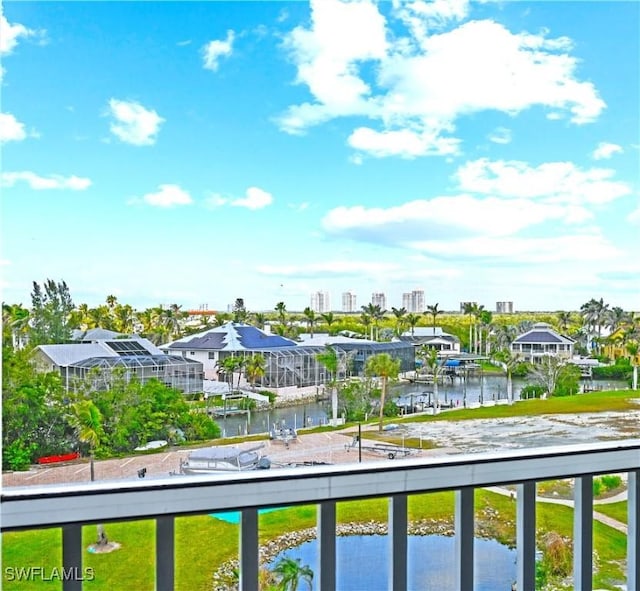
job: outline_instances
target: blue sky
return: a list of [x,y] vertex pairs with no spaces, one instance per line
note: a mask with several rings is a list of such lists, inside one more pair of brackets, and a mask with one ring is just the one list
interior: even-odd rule
[[169,303],[223,310],[240,296],[250,310],[271,310],[281,300],[293,311],[309,305],[312,291],[329,291],[333,308],[339,311],[342,291],[356,292],[358,306],[369,303],[372,292],[385,291],[389,306],[401,307],[401,293],[423,288],[426,302],[457,310],[460,301],[477,301],[492,310],[496,301],[512,300],[517,310],[571,310],[594,297],[628,309],[640,310],[640,208],[639,33],[640,5],[636,2],[395,2],[321,0],[314,2],[41,2],[4,2],[0,38],[2,81],[0,136],[2,143],[2,301],[29,305],[32,281],[66,279],[76,303],[100,304],[110,294],[139,308]]

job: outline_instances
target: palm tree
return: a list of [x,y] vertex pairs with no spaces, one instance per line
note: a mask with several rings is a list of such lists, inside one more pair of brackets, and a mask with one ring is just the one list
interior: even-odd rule
[[22,348],[26,342],[30,315],[29,311],[20,304],[11,305],[2,303],[3,343],[6,335],[8,340],[10,334],[11,345],[14,350]]
[[309,330],[312,338],[313,338],[313,328],[317,321],[318,321],[318,317],[316,316],[315,311],[310,308],[311,307],[306,307],[303,312]]
[[362,316],[363,320],[366,315],[371,321],[371,329],[370,336],[371,340],[374,340],[374,328],[375,330],[375,341],[378,337],[378,329],[379,323],[384,317],[386,310],[382,310],[380,305],[375,304],[371,303],[361,307],[363,313]]
[[90,475],[91,481],[95,481],[94,466],[94,459],[95,451],[104,435],[102,414],[96,405],[91,400],[83,400],[72,405],[71,408],[72,413],[69,417],[69,422],[76,432],[79,441],[89,445],[90,453]]
[[419,358],[423,361],[424,365],[433,376],[434,410],[438,413],[439,405],[438,380],[440,371],[442,367],[439,362],[437,349],[434,348],[427,345],[421,345],[416,353]]
[[117,302],[117,297],[114,295],[108,295],[106,299],[106,302],[110,310],[113,310]]
[[519,354],[514,354],[508,349],[503,349],[494,353],[493,358],[501,364],[507,375],[507,396],[508,404],[513,404],[512,372],[521,361]]
[[411,330],[411,336],[415,336],[414,335],[415,328],[418,323],[420,319],[420,315],[413,313],[409,313],[406,317],[407,324],[408,324]]
[[475,305],[473,313],[474,317],[474,353],[478,355],[481,351],[480,348],[480,344],[478,341],[479,334],[478,327],[478,323],[484,311],[484,305]]
[[[363,325],[364,325],[365,329],[365,336],[370,327],[372,332],[372,319],[370,315],[364,312],[360,315],[360,320]],[[371,336],[371,340],[372,338],[372,334]]]
[[266,315],[263,313],[257,312],[253,314],[253,320],[258,329],[264,329],[266,321]]
[[244,364],[244,359],[233,354],[222,359],[218,363],[220,370],[225,376],[225,377],[228,382],[230,392],[233,391],[233,382],[234,374],[238,372],[238,390]]
[[482,334],[484,328],[485,336],[485,355],[489,355],[489,333],[491,326],[493,314],[487,310],[482,310],[480,314],[480,346],[479,353],[482,353]]
[[640,348],[638,342],[630,342],[626,344],[626,350],[629,355],[631,363],[633,368],[632,389],[637,391],[638,379],[638,367],[636,361],[638,354]]
[[286,324],[286,306],[284,302],[278,302],[275,307],[275,311],[277,312],[279,322],[282,326]]
[[433,333],[435,337],[436,320],[437,316],[444,312],[438,308],[439,304],[437,302],[436,304],[427,306],[427,310],[423,314],[432,316],[432,321]]
[[399,337],[402,333],[406,322],[405,317],[407,314],[407,310],[403,307],[399,308],[392,307],[392,312],[396,319],[396,323],[395,334]]
[[558,327],[561,334],[567,334],[569,326],[571,322],[571,312],[560,311],[555,314],[558,320]]
[[463,304],[463,313],[469,316],[469,343],[468,350],[469,348],[469,353],[473,352],[472,348],[473,340],[473,321],[475,317],[475,310],[477,309],[477,305],[471,302],[467,302]]
[[367,359],[365,370],[366,375],[378,376],[381,381],[381,397],[380,404],[379,425],[378,429],[381,433],[383,425],[384,409],[386,398],[387,388],[389,379],[396,379],[400,371],[401,360],[393,359],[388,353],[381,353],[372,356]]
[[273,572],[279,577],[278,588],[281,591],[297,591],[299,585],[301,581],[305,581],[308,585],[310,590],[312,588],[313,572],[308,565],[301,565],[301,559],[295,559],[285,556],[273,567]]
[[320,315],[322,319],[327,325],[330,329],[331,326],[336,320],[334,316],[333,312],[328,312]]
[[337,387],[339,363],[338,351],[330,345],[326,345],[323,352],[316,354],[316,360],[326,368],[328,375],[328,380],[325,382],[331,391],[332,413],[332,418],[335,426],[337,420],[338,396]]
[[266,362],[265,357],[261,354],[255,354],[247,359],[245,369],[247,377],[254,390],[256,382],[264,376],[266,371]]

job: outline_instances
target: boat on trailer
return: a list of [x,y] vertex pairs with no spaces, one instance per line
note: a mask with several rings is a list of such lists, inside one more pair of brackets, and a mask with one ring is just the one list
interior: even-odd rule
[[272,466],[270,460],[259,451],[265,446],[261,445],[247,450],[232,446],[209,447],[195,450],[190,453],[187,459],[180,462],[180,474],[210,474],[268,469]]

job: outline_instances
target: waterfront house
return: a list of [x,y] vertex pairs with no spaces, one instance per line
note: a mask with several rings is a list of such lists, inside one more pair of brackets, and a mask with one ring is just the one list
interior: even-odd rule
[[548,323],[535,323],[532,329],[518,336],[511,344],[511,351],[514,355],[518,355],[523,361],[531,363],[538,363],[545,357],[552,356],[569,360],[573,357],[575,340],[556,332]]

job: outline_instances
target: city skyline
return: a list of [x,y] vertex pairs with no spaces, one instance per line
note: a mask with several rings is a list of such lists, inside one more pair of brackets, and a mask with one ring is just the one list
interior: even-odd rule
[[638,2],[390,2],[319,0],[312,2],[93,3],[5,2],[0,6],[2,189],[2,301],[29,306],[33,281],[66,280],[75,303],[102,304],[110,293],[139,309],[178,302],[185,309],[223,310],[240,297],[250,310],[272,310],[280,300],[291,310],[303,310],[318,290],[332,294],[332,308],[340,309],[339,296],[352,290],[360,308],[375,293],[383,293],[389,306],[401,307],[404,295],[421,286],[427,303],[456,311],[461,301],[477,301],[492,309],[496,302],[515,302],[519,310],[575,310],[594,297],[629,310],[640,310],[640,262],[638,258],[640,151]]

